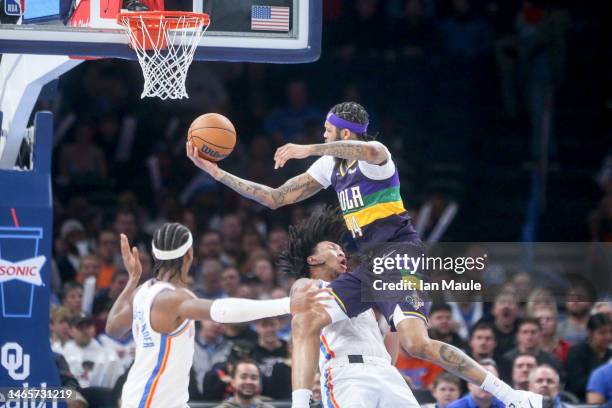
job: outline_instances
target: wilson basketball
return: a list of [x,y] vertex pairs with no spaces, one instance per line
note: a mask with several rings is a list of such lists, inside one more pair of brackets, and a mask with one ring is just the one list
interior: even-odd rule
[[235,147],[236,141],[236,131],[231,121],[222,115],[214,113],[210,113],[199,116],[192,122],[188,131],[188,138],[198,149],[200,157],[212,161],[218,161],[223,159],[229,155]]

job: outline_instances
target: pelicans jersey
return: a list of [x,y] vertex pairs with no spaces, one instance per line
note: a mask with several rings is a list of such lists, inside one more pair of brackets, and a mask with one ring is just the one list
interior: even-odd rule
[[408,241],[418,239],[418,235],[406,211],[400,193],[400,184],[398,171],[386,147],[380,143],[372,141],[368,143],[380,145],[385,149],[388,159],[386,163],[382,165],[371,164],[364,161],[349,161],[327,156],[320,157],[306,172],[324,187],[332,186],[337,194],[345,222],[357,245],[362,249],[364,245],[380,243]]
[[[328,156],[320,157],[306,172],[324,187],[332,186],[337,194],[344,219],[361,254],[370,262],[377,258],[385,258],[389,256],[406,256],[416,258],[421,257],[424,251],[420,239],[404,206],[400,193],[399,173],[387,148],[379,142],[370,141],[385,150],[388,160],[382,165],[371,164],[364,161],[349,161]],[[392,283],[396,283],[403,279],[423,279],[419,271],[416,276],[405,276],[403,270],[390,270],[381,275],[374,274],[370,265],[364,263],[357,269],[340,275],[331,285],[331,291],[347,318],[354,318],[374,306],[378,307],[393,328],[406,318],[418,318],[427,323],[426,311],[427,307],[425,294],[410,290],[380,292],[376,288],[375,281],[380,280]]]
[[154,300],[159,293],[166,290],[179,290],[169,283],[151,279],[142,285],[138,290],[133,301],[133,316],[132,333],[136,347],[134,363],[130,370],[122,392],[121,401],[121,408],[182,408],[187,407],[189,396],[188,392],[189,374],[192,363],[194,351],[194,323],[190,320],[184,321],[174,332],[166,334],[157,332],[151,327],[150,314]]

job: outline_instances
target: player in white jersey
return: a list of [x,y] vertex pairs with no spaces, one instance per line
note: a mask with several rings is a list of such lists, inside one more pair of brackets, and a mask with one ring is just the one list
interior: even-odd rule
[[[186,227],[177,223],[165,224],[155,232],[152,244],[152,250],[155,261],[154,278],[138,286],[142,268],[136,247],[130,249],[127,237],[121,234],[121,249],[124,263],[129,275],[128,283],[109,312],[105,333],[116,338],[124,337],[131,328],[136,347],[134,364],[130,370],[121,395],[121,408],[187,408],[189,374],[194,354],[194,320],[210,319],[211,315],[222,314],[230,306],[232,314],[240,314],[242,321],[256,320],[263,317],[281,315],[286,313],[323,308],[318,297],[321,291],[303,291],[298,301],[286,299],[259,301],[244,299],[225,299],[215,302],[198,298],[186,288],[188,273],[193,260],[192,235]],[[222,312],[212,313],[210,307],[219,309],[219,305]]]
[[[384,341],[373,311],[370,309],[352,318],[338,321],[323,328],[320,335],[320,347],[319,368],[323,406],[327,408],[350,407],[420,407],[402,376],[392,364],[392,358],[385,346]],[[315,211],[306,224],[290,228],[289,249],[280,255],[279,267],[285,272],[298,275],[300,279],[294,284],[294,288],[312,285],[313,280],[320,287],[326,287],[342,273],[346,272],[346,256],[338,243],[345,231],[344,222],[334,212],[325,209]],[[399,341],[395,338],[392,354],[397,355]],[[339,308],[328,308],[327,313],[342,313]]]
[[[325,327],[321,332],[319,366],[323,406],[332,408],[345,407],[420,407],[403,377],[391,363],[397,355],[398,338],[394,343],[393,358],[387,350],[373,310],[370,309],[353,318],[337,322]],[[327,286],[329,282],[321,281],[322,286]]]

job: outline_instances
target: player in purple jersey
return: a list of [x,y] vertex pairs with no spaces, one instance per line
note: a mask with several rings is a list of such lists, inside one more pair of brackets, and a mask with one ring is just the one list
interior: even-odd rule
[[[186,154],[196,165],[224,184],[241,194],[271,208],[275,208],[300,201],[331,185],[337,193],[345,222],[361,252],[368,253],[368,258],[402,255],[419,256],[423,251],[420,240],[403,205],[397,169],[387,148],[367,133],[369,118],[365,109],[357,103],[345,102],[334,106],[327,115],[324,125],[323,144],[306,145],[288,144],[278,149],[275,154],[275,168],[283,167],[288,160],[317,156],[321,156],[306,172],[291,179],[277,189],[239,178],[219,168],[216,164],[200,158],[196,148],[188,141]],[[331,290],[337,301],[334,306],[341,310],[322,313],[309,312],[294,314],[292,322],[294,351],[292,368],[293,406],[299,408],[307,406],[319,351],[319,336],[321,328],[339,320],[353,317],[374,306],[379,308],[391,325],[398,331],[402,347],[412,355],[435,362],[454,374],[482,387],[506,403],[519,407],[541,408],[541,398],[533,394],[514,390],[481,367],[460,350],[450,345],[430,339],[428,335],[424,300],[416,291],[400,292],[401,298],[366,299],[372,275],[370,268],[363,267],[349,273],[344,273],[332,283]],[[401,278],[400,271],[393,271],[389,278],[396,281]],[[299,288],[299,280],[292,290]]]

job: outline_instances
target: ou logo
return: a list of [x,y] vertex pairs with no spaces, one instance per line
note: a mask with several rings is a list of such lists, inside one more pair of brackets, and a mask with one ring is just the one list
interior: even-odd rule
[[11,378],[17,381],[21,381],[27,378],[30,373],[30,354],[23,354],[23,349],[17,342],[7,342],[2,347],[0,351],[0,361],[2,365],[7,371]]

